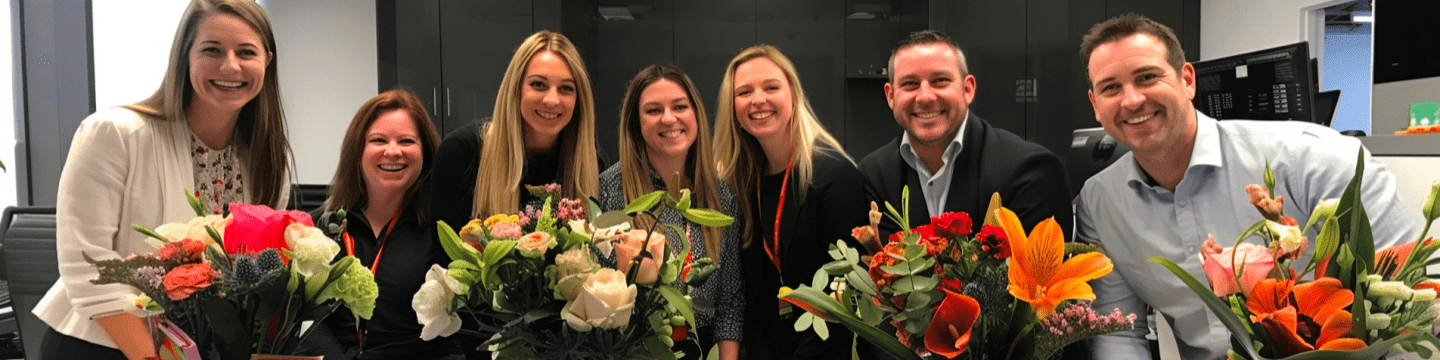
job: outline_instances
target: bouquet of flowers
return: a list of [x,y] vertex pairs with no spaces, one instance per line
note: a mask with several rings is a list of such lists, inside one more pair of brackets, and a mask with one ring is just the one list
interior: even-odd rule
[[305,321],[321,321],[343,303],[358,317],[368,319],[373,310],[378,288],[370,271],[348,256],[332,262],[339,250],[338,244],[314,227],[308,214],[296,211],[277,211],[266,206],[237,203],[230,204],[230,216],[206,215],[201,200],[191,196],[190,201],[198,216],[187,223],[166,224],[152,230],[140,225],[131,225],[134,229],[149,236],[147,241],[158,249],[155,253],[135,255],[124,259],[96,260],[86,257],[100,272],[95,284],[125,284],[137,288],[142,294],[134,297],[135,307],[126,310],[138,316],[166,314],[207,353],[212,345],[221,359],[248,359],[251,354],[292,354],[309,333],[299,326]]
[[[733,220],[713,210],[690,208],[689,190],[658,191],[637,198],[623,210],[600,214],[594,202],[560,198],[558,184],[529,189],[546,200],[541,209],[528,208],[520,214],[501,214],[471,221],[457,233],[445,222],[437,224],[444,248],[453,260],[448,269],[433,266],[412,304],[423,327],[422,339],[459,333],[486,339],[480,346],[497,353],[498,358],[551,359],[643,358],[650,359],[676,359],[672,344],[693,337],[694,317],[688,289],[701,285],[715,268],[708,259],[693,259],[687,241],[683,249],[670,249],[652,213],[662,205],[680,212],[690,221],[705,226],[726,226]],[[600,267],[597,257],[613,253],[617,259],[615,268]],[[647,229],[630,230],[631,218],[648,217]],[[677,234],[690,234],[685,229],[675,228]],[[462,324],[461,313],[471,318]]]
[[[1440,286],[1424,268],[1440,261],[1429,260],[1440,245],[1431,240],[1414,242],[1376,251],[1360,192],[1364,161],[1362,152],[1353,178],[1341,198],[1319,202],[1303,230],[1293,218],[1282,215],[1283,197],[1270,197],[1276,183],[1267,163],[1262,186],[1254,183],[1245,189],[1263,218],[1242,233],[1231,248],[1225,248],[1208,239],[1200,255],[1210,289],[1168,259],[1158,257],[1147,259],[1164,265],[1190,287],[1231,332],[1238,346],[1229,353],[1231,359],[1377,359],[1387,354],[1414,353],[1423,358],[1434,358],[1439,340],[1433,335],[1439,328],[1440,302],[1435,295]],[[1298,274],[1293,266],[1309,247],[1304,234],[1315,224],[1320,226],[1313,255]],[[1440,187],[1435,186],[1422,210],[1427,224],[1421,240],[1440,211],[1435,203]],[[1251,236],[1258,236],[1264,245],[1243,242]],[[1313,279],[1304,280],[1313,271]]]
[[[981,359],[1045,359],[1069,343],[1096,335],[1132,328],[1134,315],[1095,313],[1088,304],[1095,296],[1086,282],[1109,273],[1113,266],[1108,258],[1089,246],[1065,243],[1060,228],[1052,218],[1041,222],[1027,236],[1014,212],[1000,206],[999,194],[994,194],[979,233],[973,232],[969,214],[950,212],[931,218],[931,223],[891,235],[883,251],[862,263],[857,251],[837,241],[830,252],[835,261],[821,267],[810,285],[791,291],[781,290],[781,298],[806,310],[797,328],[812,327],[824,338],[826,321],[839,322],[898,358],[919,359],[919,355]],[[862,243],[876,236],[881,214],[872,202],[869,226],[857,228],[852,232]],[[908,229],[909,218],[887,203],[891,219]],[[895,328],[893,336],[876,328],[887,323]],[[908,202],[908,189],[902,191],[903,202]],[[826,283],[835,293],[825,293]]]

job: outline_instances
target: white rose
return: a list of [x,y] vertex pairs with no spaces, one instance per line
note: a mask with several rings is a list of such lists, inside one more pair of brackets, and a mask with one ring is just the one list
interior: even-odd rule
[[315,227],[307,226],[300,223],[292,223],[284,231],[285,240],[293,253],[293,265],[299,273],[308,277],[323,268],[327,268],[332,260],[340,250],[339,245]]
[[460,286],[459,282],[447,275],[447,270],[433,263],[426,275],[426,280],[415,295],[412,301],[412,308],[416,311],[418,321],[422,326],[421,339],[428,341],[440,336],[448,336],[457,332],[461,326],[461,319],[455,311],[456,293]]
[[583,284],[579,293],[575,300],[569,302],[562,313],[562,317],[574,330],[587,332],[596,327],[603,328],[618,328],[627,326],[634,306],[637,289],[635,285],[626,283],[625,275],[617,270],[607,268],[603,268],[588,277]]
[[575,299],[579,292],[581,285],[598,266],[590,258],[588,251],[584,249],[572,249],[562,253],[555,258],[555,264],[548,267],[545,274],[551,281],[551,287],[554,291],[556,298],[571,301]]
[[219,234],[224,234],[224,227],[229,224],[230,218],[212,214],[201,217],[192,218],[188,223],[172,223],[166,224],[154,229],[155,232],[167,238],[171,241],[178,241],[186,238],[204,242],[208,245],[216,243],[215,239],[211,237],[206,229],[207,225],[213,228]]

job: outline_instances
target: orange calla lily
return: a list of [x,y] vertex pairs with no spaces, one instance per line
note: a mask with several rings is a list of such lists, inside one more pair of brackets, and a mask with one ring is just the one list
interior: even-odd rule
[[1338,279],[1325,277],[1312,282],[1297,285],[1291,280],[1266,279],[1256,284],[1246,305],[1252,314],[1251,320],[1261,326],[1275,343],[1278,356],[1287,356],[1311,350],[1354,350],[1366,348],[1365,341],[1350,337],[1352,321],[1351,314],[1344,309],[1350,306],[1354,297],[1352,292],[1344,288]]
[[1036,312],[1038,318],[1048,317],[1059,303],[1071,299],[1094,300],[1095,296],[1092,289],[1086,282],[1106,275],[1114,268],[1110,258],[1096,251],[1077,255],[1068,260],[1064,259],[1064,236],[1059,226],[1053,218],[1046,219],[1037,225],[1027,237],[1018,218],[1013,211],[1002,207],[995,210],[995,219],[1005,231],[1010,243],[1012,255],[1008,261],[1009,281],[1009,292],[1018,299],[1028,302]]
[[964,352],[968,345],[973,327],[981,312],[978,302],[972,298],[946,287],[947,296],[936,309],[933,318],[926,331],[924,341],[926,349],[933,353],[949,358],[953,358]]

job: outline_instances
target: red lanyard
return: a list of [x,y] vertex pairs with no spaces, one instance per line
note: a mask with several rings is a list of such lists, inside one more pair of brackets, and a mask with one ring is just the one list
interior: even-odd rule
[[[377,272],[383,250],[399,218],[403,213],[403,209],[399,209],[395,214],[390,221],[385,230],[379,237],[380,245],[370,267],[373,276]],[[348,256],[355,256],[355,250],[354,239],[350,236],[348,232],[343,232],[342,236]],[[365,330],[363,325],[356,329],[360,347],[363,351],[365,339]]]
[[[764,246],[770,260],[777,270],[777,273],[781,273],[780,250],[780,245],[779,236],[784,205],[786,198],[786,191],[793,164],[793,148],[792,153],[787,163],[785,174],[783,178],[776,210],[773,237],[768,241],[764,241]],[[760,194],[760,180],[757,176],[757,204],[761,203]]]

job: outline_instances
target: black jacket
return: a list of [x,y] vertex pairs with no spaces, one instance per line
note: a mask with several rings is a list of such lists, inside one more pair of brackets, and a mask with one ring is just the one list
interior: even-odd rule
[[[950,163],[955,169],[943,211],[961,211],[969,214],[977,231],[984,218],[991,194],[999,192],[1003,205],[1016,213],[1027,232],[1044,219],[1054,217],[1069,240],[1073,226],[1072,195],[1063,164],[1059,158],[1042,146],[1027,141],[1006,130],[995,128],[971,112],[964,124],[963,148]],[[876,202],[884,212],[884,202],[888,201],[900,211],[902,187],[910,186],[910,227],[930,224],[919,175],[900,155],[900,137],[896,138],[886,145],[866,156],[858,166],[865,179],[865,188],[868,198]],[[898,225],[887,218],[881,222],[881,238],[900,230]]]

